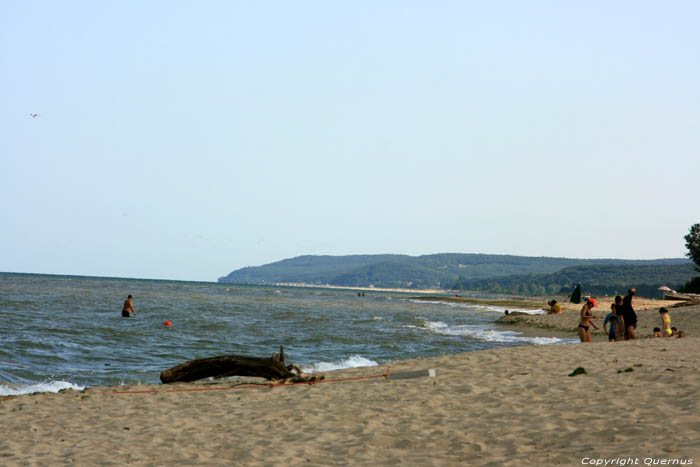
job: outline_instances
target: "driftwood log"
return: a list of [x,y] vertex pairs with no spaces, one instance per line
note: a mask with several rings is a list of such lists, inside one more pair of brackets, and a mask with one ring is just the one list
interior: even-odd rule
[[190,382],[210,377],[218,378],[236,376],[261,377],[272,381],[311,382],[324,377],[304,374],[298,366],[293,364],[287,365],[285,361],[284,350],[281,345],[280,353],[268,358],[231,355],[221,356],[191,360],[175,366],[160,373],[161,382],[165,384],[177,382]]

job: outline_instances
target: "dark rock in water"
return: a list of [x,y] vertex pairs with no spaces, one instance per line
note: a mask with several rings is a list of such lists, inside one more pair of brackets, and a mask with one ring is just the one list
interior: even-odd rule
[[511,312],[510,311],[509,316],[529,316],[533,315],[531,313],[523,312]]
[[512,324],[518,321],[516,318],[521,317],[526,317],[533,316],[529,313],[521,312],[509,312],[509,314],[503,316],[496,320],[496,323],[505,324]]

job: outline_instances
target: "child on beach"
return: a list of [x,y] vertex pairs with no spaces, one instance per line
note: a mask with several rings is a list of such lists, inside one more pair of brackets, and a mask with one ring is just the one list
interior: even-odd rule
[[661,330],[660,328],[656,327],[653,329],[653,333],[652,338],[658,338],[662,337]]
[[592,340],[590,329],[590,326],[593,326],[596,330],[599,329],[592,320],[594,318],[599,318],[592,314],[592,308],[598,304],[594,298],[589,298],[585,303],[581,310],[580,315],[581,318],[578,326],[581,342],[591,342]]
[[622,303],[623,301],[621,296],[617,295],[614,300],[614,303],[611,304],[611,310],[613,315],[617,317],[617,321],[612,323],[611,333],[614,332],[615,334],[616,340],[622,340],[625,335],[625,323],[623,315],[623,310]]
[[662,322],[662,335],[665,337],[670,337],[674,334],[671,328],[671,320],[667,308],[661,307],[659,311]]
[[[608,334],[609,342],[615,342],[618,336],[617,332],[619,325],[618,317],[616,316],[614,312],[610,312],[605,317],[603,325],[605,334]],[[610,323],[610,328],[608,331],[608,323]]]
[[[611,304],[611,309],[614,314],[618,317],[618,322],[619,320],[622,324],[624,322],[623,317],[623,300],[621,296],[617,295],[614,299],[614,303]],[[624,332],[624,328],[623,326],[623,330]]]

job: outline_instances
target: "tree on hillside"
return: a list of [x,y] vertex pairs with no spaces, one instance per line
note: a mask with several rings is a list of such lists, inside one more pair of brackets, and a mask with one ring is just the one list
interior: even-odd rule
[[[695,224],[690,227],[689,232],[684,238],[686,242],[686,247],[688,251],[685,255],[695,263],[695,269],[700,273],[700,224]],[[700,277],[694,277],[680,289],[681,292],[690,293],[700,293]]]
[[684,237],[686,243],[686,247],[688,251],[685,255],[689,258],[694,262],[696,266],[696,270],[700,272],[700,223],[690,226],[689,234]]

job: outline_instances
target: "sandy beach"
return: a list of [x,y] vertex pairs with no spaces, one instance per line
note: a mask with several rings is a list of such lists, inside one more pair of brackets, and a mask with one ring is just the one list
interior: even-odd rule
[[[427,359],[391,362],[389,374],[435,369],[437,375],[402,379],[386,378],[387,366],[359,368],[326,373],[327,383],[248,388],[230,381],[144,386],[94,387],[87,390],[5,397],[0,400],[1,439],[0,464],[7,465],[425,465],[584,465],[600,460],[618,460],[616,465],[668,462],[700,463],[698,388],[700,381],[699,307],[671,310],[673,321],[688,332],[690,338],[642,339],[628,342],[530,346],[479,351]],[[537,319],[560,319],[566,328],[572,318],[568,313]],[[646,330],[646,312],[640,309],[641,330]],[[586,374],[567,376],[578,367],[584,367]]]

